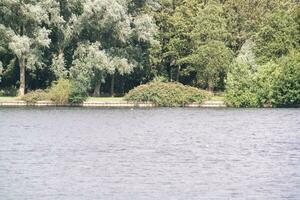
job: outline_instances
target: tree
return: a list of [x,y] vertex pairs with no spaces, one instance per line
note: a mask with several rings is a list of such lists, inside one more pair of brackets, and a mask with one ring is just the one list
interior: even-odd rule
[[226,81],[225,100],[228,105],[235,107],[256,107],[260,106],[259,101],[257,94],[257,89],[254,84],[255,84],[255,74],[258,67],[256,63],[256,59],[253,48],[254,48],[254,44],[251,40],[247,40],[243,45],[240,50],[238,55],[233,61],[228,70]]
[[94,94],[99,97],[100,93],[100,89],[101,83],[105,81],[105,77],[109,74],[114,74],[117,72],[123,75],[126,73],[130,73],[133,69],[133,65],[129,64],[127,59],[123,58],[115,57],[110,57],[105,51],[100,49],[100,42],[94,43],[84,43],[79,45],[74,54],[73,65],[70,70],[71,76],[72,79],[80,83],[87,90],[91,88],[93,79],[96,80],[96,86],[94,90]]
[[2,8],[0,11],[1,19],[0,23],[3,29],[5,29],[6,34],[9,38],[9,43],[8,47],[12,54],[14,54],[18,61],[20,76],[19,95],[25,95],[25,89],[26,81],[25,77],[26,69],[33,69],[36,67],[41,67],[43,64],[42,58],[43,54],[43,48],[49,47],[51,41],[49,38],[50,31],[47,26],[51,23],[62,19],[57,14],[58,5],[54,0],[41,1],[37,0],[33,1],[11,1],[5,0],[1,2]]
[[[95,79],[103,81],[105,74],[114,70],[110,64],[110,60],[105,51],[100,50],[100,42],[94,43],[85,43],[79,44],[74,54],[73,62],[72,66],[70,70],[71,79],[72,79],[80,84],[82,88],[85,88],[86,92],[91,86],[91,80]],[[99,87],[99,91],[95,92],[101,92]],[[101,86],[101,81],[100,84]]]
[[209,91],[213,91],[216,86],[221,82],[223,82],[222,75],[226,73],[229,66],[232,60],[233,56],[231,50],[224,45],[224,43],[217,41],[211,41],[197,49],[189,56],[181,60],[182,63],[187,63],[192,64],[193,68],[197,73],[197,79],[199,83],[206,85]]
[[110,66],[112,70],[108,73],[104,73],[96,72],[97,76],[93,77],[95,87],[94,94],[98,96],[100,93],[101,82],[103,82],[107,74],[111,74],[111,95],[113,95],[115,73],[122,75],[132,72],[132,68],[139,65],[140,60],[136,59],[136,55],[139,55],[138,50],[142,53],[146,53],[148,46],[144,49],[139,47],[149,43],[155,43],[153,37],[156,31],[155,25],[151,17],[146,14],[141,14],[135,13],[134,17],[131,16],[128,9],[130,4],[126,1],[105,1],[101,0],[91,1],[89,0],[83,3],[83,13],[79,17],[80,25],[79,39],[94,42],[100,42],[102,50],[108,55],[110,62]]
[[268,14],[265,21],[262,25],[260,29],[257,33],[255,38],[256,48],[256,53],[262,63],[267,62],[272,59],[279,58],[289,53],[290,49],[299,48],[300,41],[299,36],[300,36],[299,29],[299,24],[295,22],[295,17],[290,13],[284,11],[281,11]]
[[288,55],[279,59],[278,63],[279,67],[278,68],[278,72],[273,77],[273,83],[271,101],[273,105],[278,106],[291,106],[300,104],[300,53],[296,50],[292,50]]
[[[200,75],[204,72],[199,70],[207,67],[203,67],[204,62],[199,63],[197,57],[202,45],[206,51],[213,41],[220,42],[222,50],[229,39],[229,34],[226,28],[226,21],[224,17],[224,13],[223,8],[219,1],[208,1],[194,0],[192,1],[181,1],[176,4],[173,4],[174,10],[169,13],[170,16],[165,17],[164,29],[168,27],[166,33],[160,35],[160,37],[165,37],[161,40],[164,45],[163,53],[164,65],[169,68],[170,74],[170,79],[179,81],[179,77],[183,75],[189,78],[188,83],[197,82],[192,79],[198,79],[198,83],[201,82],[203,87],[208,86],[207,80],[210,79],[210,87],[214,88],[216,84],[211,82],[217,82],[222,78],[221,72],[215,81],[211,81],[211,78],[204,78]],[[174,67],[176,67],[175,79],[172,72]],[[198,72],[195,78],[192,75],[195,71]],[[228,52],[226,48],[225,54]],[[204,54],[203,50],[200,54]],[[214,71],[214,69],[210,70]]]

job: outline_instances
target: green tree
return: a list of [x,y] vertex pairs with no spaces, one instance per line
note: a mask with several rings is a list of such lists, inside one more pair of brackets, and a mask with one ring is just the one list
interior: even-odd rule
[[213,91],[215,87],[219,85],[220,81],[223,82],[223,78],[227,71],[227,69],[231,63],[233,55],[230,49],[225,46],[223,42],[217,41],[211,41],[206,44],[201,46],[197,49],[189,56],[181,60],[182,63],[188,63],[192,64],[193,68],[197,73],[197,80],[201,85],[206,85],[209,91]]
[[279,67],[279,72],[274,75],[273,77],[272,100],[272,104],[276,106],[288,106],[299,105],[300,103],[300,55],[299,51],[292,51],[286,56],[280,59],[279,59],[278,63]]
[[257,89],[255,86],[256,72],[258,67],[256,63],[256,59],[254,51],[254,44],[251,40],[247,40],[243,45],[239,52],[238,56],[234,60],[229,69],[226,80],[226,86],[225,99],[226,103],[230,106],[237,107],[256,107],[260,106],[259,99],[257,93]]
[[289,53],[290,49],[299,48],[300,41],[299,24],[295,20],[295,16],[291,13],[281,10],[280,11],[268,14],[265,20],[260,29],[257,33],[255,39],[256,47],[256,53],[262,63],[264,62],[268,62],[269,60],[279,58]]
[[43,54],[43,49],[49,47],[51,40],[49,39],[49,35],[52,31],[48,29],[49,24],[58,22],[61,19],[58,14],[58,5],[54,0],[38,1],[39,0],[31,1],[13,1],[5,0],[1,2],[0,17],[1,29],[5,29],[6,35],[9,39],[9,43],[8,47],[11,53],[17,58],[20,74],[19,95],[25,95],[25,85],[26,87],[25,77],[26,69],[33,69],[36,67],[41,67],[43,64],[42,58]]

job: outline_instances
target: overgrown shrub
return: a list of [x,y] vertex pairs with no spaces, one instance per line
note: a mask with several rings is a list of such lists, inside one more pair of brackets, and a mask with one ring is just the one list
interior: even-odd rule
[[292,52],[288,56],[284,57],[279,60],[279,72],[275,74],[277,76],[273,76],[274,80],[273,82],[272,93],[272,102],[274,106],[278,107],[285,106],[289,106],[300,105],[300,53],[298,52],[299,53]]
[[62,105],[70,103],[75,104],[81,103],[87,99],[87,94],[85,88],[79,86],[81,85],[77,83],[76,82],[64,79],[61,79],[56,82],[54,82],[52,86],[48,89],[46,90],[38,90],[28,93],[22,97],[20,98],[23,100],[29,103],[35,103],[38,101],[47,100],[55,102],[56,104],[60,104]]
[[48,90],[48,95],[49,99],[57,104],[67,104],[69,101],[70,92],[71,84],[69,80],[63,79],[61,79],[56,82],[54,82],[52,86]]
[[68,98],[69,103],[76,104],[78,104],[84,102],[88,97],[87,90],[86,92],[86,87],[84,85],[74,81],[71,82],[71,83],[69,99]]
[[21,97],[21,100],[26,101],[28,103],[36,103],[38,101],[48,100],[49,98],[48,94],[43,90],[38,90],[30,92],[25,95]]
[[246,65],[235,65],[233,70],[231,70],[227,77],[225,98],[227,105],[235,107],[262,107],[265,105],[276,107],[280,107],[300,105],[300,53],[292,53],[287,56],[281,58],[275,61],[272,61],[258,67],[254,70],[250,70]]
[[147,84],[139,86],[129,92],[125,97],[126,100],[136,102],[152,102],[159,106],[182,106],[186,104],[193,103],[201,103],[209,97],[209,93],[205,91],[192,87],[183,85],[178,83],[151,82]]
[[255,75],[251,66],[250,66],[246,64],[236,63],[231,67],[230,71],[227,76],[226,85],[225,101],[228,106],[235,107],[260,107],[260,103],[257,94],[257,89],[254,85],[255,81]]

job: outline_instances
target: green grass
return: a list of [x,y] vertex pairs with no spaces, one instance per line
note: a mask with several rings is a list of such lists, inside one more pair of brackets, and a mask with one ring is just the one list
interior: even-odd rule
[[[125,100],[121,97],[89,97],[87,100],[87,102],[119,102]],[[4,96],[0,96],[0,101],[14,101],[20,99],[17,97],[12,97]],[[209,99],[212,100],[219,101],[223,101],[224,99],[224,97],[222,96],[213,96]]]
[[212,96],[210,100],[217,101],[224,101],[224,96]]
[[93,102],[91,101],[96,102],[119,102],[123,100],[123,98],[121,97],[89,97],[87,100],[87,102]]
[[[118,102],[123,100],[123,98],[121,97],[90,97],[86,100],[89,102]],[[20,100],[18,99],[20,98],[16,97],[0,96],[0,101],[11,101]]]
[[18,100],[18,97],[12,97],[4,96],[0,96],[0,101],[13,101]]

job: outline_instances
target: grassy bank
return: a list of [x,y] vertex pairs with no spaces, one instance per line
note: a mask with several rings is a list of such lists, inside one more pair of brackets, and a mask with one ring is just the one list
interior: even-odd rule
[[[124,101],[124,98],[122,97],[88,97],[87,102],[119,102]],[[0,96],[0,101],[12,101],[21,100],[17,97],[5,96]],[[210,100],[219,101],[223,101],[224,99],[224,97],[222,96],[212,96]]]
[[18,100],[18,97],[2,96],[0,96],[0,101],[13,101]]
[[123,98],[121,97],[89,97],[87,100],[87,102],[118,102],[123,101]]
[[[90,102],[119,102],[123,101],[123,98],[121,97],[90,97],[85,101]],[[13,101],[20,100],[20,98],[18,97],[4,96],[0,96],[0,101]]]
[[210,100],[215,101],[224,101],[224,99],[225,99],[223,95],[214,95],[216,96],[212,96],[210,99]]

